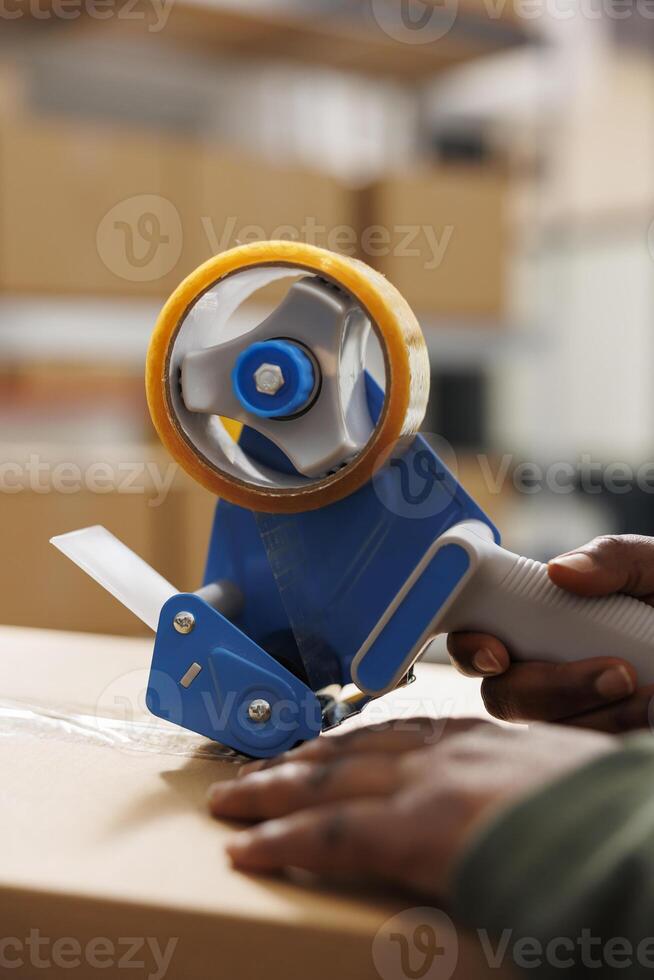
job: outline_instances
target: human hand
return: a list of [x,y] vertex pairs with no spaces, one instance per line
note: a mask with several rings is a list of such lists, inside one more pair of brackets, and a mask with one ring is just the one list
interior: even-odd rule
[[[654,695],[654,685],[639,688],[636,671],[629,663],[619,658],[620,650],[616,650],[616,658],[593,658],[570,663],[512,663],[509,649],[497,638],[479,633],[459,633],[448,636],[448,649],[455,666],[467,676],[483,677],[482,696],[488,711],[497,718],[508,721],[553,721],[616,733],[648,726],[651,700]],[[629,594],[654,606],[654,538],[633,535],[599,537],[581,548],[554,559],[548,566],[550,580],[561,588],[581,596],[606,596],[616,593]]]
[[257,822],[260,826],[238,833],[226,847],[234,867],[250,872],[274,872],[291,866],[319,873],[348,873],[386,879],[433,896],[447,897],[453,871],[472,834],[496,811],[516,801],[520,796],[607,751],[616,743],[609,736],[551,726],[536,726],[530,730],[508,729],[481,720],[456,719],[445,722],[426,718],[355,730],[345,735],[323,736],[272,761],[249,764],[238,779],[215,785],[210,791],[210,810],[216,817]]

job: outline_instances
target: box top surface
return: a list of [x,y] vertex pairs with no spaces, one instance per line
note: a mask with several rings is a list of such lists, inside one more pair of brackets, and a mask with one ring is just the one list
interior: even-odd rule
[[[339,889],[310,888],[278,879],[249,877],[232,871],[224,855],[223,844],[234,828],[210,818],[205,802],[207,789],[213,782],[234,777],[238,763],[213,743],[149,716],[144,703],[152,641],[10,628],[0,631],[0,763],[3,773],[0,814],[3,844],[0,890],[19,890],[92,897],[223,917],[275,922],[352,934],[372,934],[393,912],[406,906],[406,898]],[[477,684],[460,678],[449,667],[422,665],[415,684],[377,703],[377,711],[364,716],[365,723],[418,714],[483,714]]]

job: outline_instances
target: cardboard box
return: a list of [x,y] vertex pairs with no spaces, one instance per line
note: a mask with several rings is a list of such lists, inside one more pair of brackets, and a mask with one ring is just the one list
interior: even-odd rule
[[181,247],[181,224],[174,201],[175,189],[166,162],[166,141],[147,134],[65,121],[15,120],[0,130],[0,282],[3,289],[17,292],[90,293],[164,295],[168,290],[171,271],[176,267]]
[[178,469],[161,448],[144,446],[98,447],[32,446],[3,447],[0,486],[0,530],[6,555],[12,557],[0,567],[0,622],[5,623],[131,635],[148,633],[144,625],[48,544],[51,536],[91,525],[103,524],[180,589],[200,587],[204,554],[196,551],[188,562],[183,561],[186,545],[183,531],[186,511],[186,484],[178,478]]
[[216,506],[218,501],[217,497],[179,470],[176,485],[180,495],[179,524],[175,531],[175,558],[176,568],[174,581],[181,583],[181,587],[194,591],[199,588],[202,583]]
[[132,636],[149,634],[145,626],[48,543],[52,536],[95,524],[104,525],[182,591],[193,591],[201,587],[217,498],[186,476],[159,444],[83,447],[37,444],[4,446],[0,466],[0,533],[7,553],[15,558],[0,567],[0,623]]
[[538,196],[538,215],[553,226],[553,231],[591,243],[597,243],[600,238],[617,239],[638,233],[645,238],[654,207],[652,176],[654,168],[654,128],[652,124],[652,93],[654,89],[654,65],[648,51],[631,49],[626,45],[600,49],[589,83],[572,87],[552,136],[545,182],[540,181],[534,191]]
[[18,65],[9,60],[1,60],[0,65],[0,121],[10,118],[22,110],[25,99],[25,82],[24,73]]
[[502,174],[486,167],[459,165],[439,168],[386,179],[374,185],[368,192],[365,227],[362,231],[362,257],[383,272],[404,295],[419,316],[426,318],[465,318],[496,323],[505,313],[507,242],[505,215],[506,180]]
[[507,527],[507,517],[514,502],[516,494],[511,480],[512,472],[504,467],[502,458],[491,453],[458,454],[455,463],[455,473],[460,483],[486,514],[501,531]]
[[198,219],[194,224],[197,234],[198,263],[235,245],[263,239],[286,239],[299,240],[353,255],[357,250],[357,203],[355,194],[334,178],[298,167],[281,166],[216,147],[206,146],[199,156],[197,173],[198,201]]
[[[142,708],[152,641],[5,629],[0,630],[0,684],[2,689],[0,759],[3,775],[2,837],[3,859],[0,867],[3,955],[14,963],[7,975],[33,980],[48,961],[47,977],[118,980],[128,972],[122,958],[132,955],[128,976],[152,980],[253,980],[310,977],[314,980],[377,980],[400,976],[398,943],[376,935],[400,911],[431,904],[423,899],[382,889],[328,888],[317,883],[246,876],[230,870],[222,846],[233,828],[209,818],[205,794],[212,782],[234,777],[237,764],[216,745],[148,716]],[[448,668],[424,665],[414,686],[392,695],[386,718],[417,710],[441,715],[444,710],[483,713],[476,685]],[[502,975],[486,965],[478,940],[451,926],[442,976],[471,980]],[[165,969],[155,962],[152,948],[167,954]]]
[[300,238],[339,249],[356,248],[353,195],[334,179],[299,169],[285,169],[216,148],[137,131],[65,121],[22,120],[0,125],[0,288],[12,292],[73,293],[166,297],[191,270],[216,253],[244,241],[271,237]]

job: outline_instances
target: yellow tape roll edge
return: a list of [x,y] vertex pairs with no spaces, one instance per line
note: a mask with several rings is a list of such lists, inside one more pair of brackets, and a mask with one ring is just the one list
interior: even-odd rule
[[[240,246],[215,256],[191,273],[171,295],[161,312],[150,342],[146,363],[146,394],[152,421],[162,442],[181,467],[206,489],[235,504],[262,512],[288,513],[317,509],[349,495],[366,483],[392,450],[398,439],[417,433],[425,413],[429,389],[429,360],[424,338],[411,308],[395,287],[379,273],[358,260],[303,243],[283,241],[267,241]],[[366,311],[381,343],[386,371],[386,397],[381,417],[368,443],[356,458],[325,478],[298,488],[266,488],[247,483],[221,471],[201,455],[186,437],[173,411],[169,396],[169,358],[178,331],[187,313],[199,297],[225,277],[259,266],[287,266],[328,278],[352,294]],[[228,420],[229,433],[236,437],[238,430]]]

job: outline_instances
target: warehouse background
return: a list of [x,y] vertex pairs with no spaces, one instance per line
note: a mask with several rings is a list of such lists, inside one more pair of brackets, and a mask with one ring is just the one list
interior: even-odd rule
[[362,257],[393,279],[417,311],[432,357],[432,397],[425,428],[448,442],[460,477],[504,530],[506,545],[542,559],[606,530],[654,533],[654,57],[654,7],[597,0],[524,2],[368,0],[236,3],[225,0],[0,0],[0,530],[7,559],[0,570],[0,622],[124,633],[139,632],[139,624],[48,546],[49,535],[102,522],[181,588],[198,587],[214,501],[174,469],[150,430],[141,376],[148,337],[162,300],[194,266],[226,246],[263,237],[298,237]]

